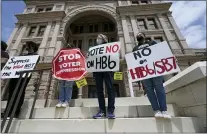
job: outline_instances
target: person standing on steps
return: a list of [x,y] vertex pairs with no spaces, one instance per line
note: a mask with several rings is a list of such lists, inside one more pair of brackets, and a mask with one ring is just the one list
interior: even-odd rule
[[[72,93],[73,89],[74,81],[59,80],[59,86],[60,84],[59,89],[59,95],[58,99],[59,101],[57,105],[55,106],[59,108],[60,107],[68,107],[69,105],[70,99],[71,101]],[[69,49],[73,48],[69,45],[66,47]]]
[[[142,82],[145,88],[147,95],[148,98],[150,102],[155,113],[155,117],[158,118],[165,118],[170,119],[171,117],[167,112],[166,96],[165,91],[163,86],[163,82],[164,78],[163,76],[159,76],[157,77],[151,78],[143,80]],[[140,32],[141,33],[138,33],[136,37],[138,42],[138,45],[133,48],[133,51],[136,51],[142,48],[157,44],[155,41],[146,42],[145,38],[146,38],[145,34]]]
[[59,82],[60,86],[59,91],[59,99],[58,97],[59,103],[55,106],[58,107],[68,107],[69,105],[70,100],[71,100],[73,88],[74,81],[72,81],[60,80]]
[[[97,94],[98,96],[99,110],[97,114],[93,116],[94,119],[98,119],[102,118],[106,116],[106,111],[105,102],[103,84],[103,82],[104,80],[108,91],[108,110],[107,118],[111,119],[115,119],[114,111],[115,109],[115,92],[113,88],[113,72],[94,72],[93,75],[95,78]],[[101,34],[99,34],[97,38],[97,45],[100,45],[108,43],[108,39],[105,35]]]
[[[23,88],[23,92],[20,98],[20,100],[18,104],[17,108],[15,112],[14,118],[18,118],[20,113],[21,108],[24,102],[24,100],[26,88],[32,76],[31,72],[30,74],[29,72],[26,82],[25,86]],[[37,55],[38,48],[37,44],[31,41],[27,42],[26,43],[26,50],[29,52],[25,55],[22,56],[28,56]],[[16,86],[17,86],[17,85],[19,78],[12,78],[10,81],[8,89],[9,91],[8,102],[6,108],[7,110],[8,106],[8,105],[10,101]],[[26,78],[22,78],[21,82],[20,83],[20,87],[19,85],[18,90],[13,103],[9,113],[8,118],[9,119],[13,110],[14,105],[16,100],[17,100],[18,94],[22,86],[21,86],[23,83],[25,79]],[[38,61],[39,63],[40,57],[37,62],[38,65]]]

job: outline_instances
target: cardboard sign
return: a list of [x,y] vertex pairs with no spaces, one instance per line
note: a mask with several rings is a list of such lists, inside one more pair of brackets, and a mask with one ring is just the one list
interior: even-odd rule
[[114,75],[114,80],[123,80],[123,72],[115,72]]
[[[33,55],[31,56],[20,56],[12,57],[9,59],[4,67],[1,72],[1,78],[3,79],[14,78],[18,78],[21,76],[17,73],[21,71],[33,70],[35,68],[37,60],[38,60],[39,56],[40,55]],[[22,76],[25,77],[25,75]]]
[[84,77],[84,76],[86,73],[85,62],[85,58],[82,54],[79,49],[61,49],[55,57],[54,56],[53,62],[53,66],[52,70],[53,72],[53,76],[58,79],[63,80],[72,81],[79,80]]
[[87,82],[85,78],[81,78],[83,79],[76,81],[76,84],[78,88],[80,88],[87,85]]
[[125,55],[126,60],[128,68],[130,79],[131,77],[132,82],[138,81],[151,78],[154,77],[161,76],[173,73],[180,72],[180,68],[178,66],[176,62],[176,58],[173,55],[166,41],[159,43],[152,46],[146,47],[131,53]]
[[95,46],[96,47],[91,47],[88,52],[86,62],[86,67],[88,72],[95,72],[112,71],[118,71],[119,69],[119,57],[120,45],[121,47],[120,42],[112,42],[114,43],[109,43],[101,45]]

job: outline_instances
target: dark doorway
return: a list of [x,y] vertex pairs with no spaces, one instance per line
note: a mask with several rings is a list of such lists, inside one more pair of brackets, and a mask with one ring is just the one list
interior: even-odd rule
[[97,98],[96,86],[94,85],[88,85],[88,98]]
[[73,85],[72,100],[73,99],[77,99],[78,97],[78,88],[76,84]]

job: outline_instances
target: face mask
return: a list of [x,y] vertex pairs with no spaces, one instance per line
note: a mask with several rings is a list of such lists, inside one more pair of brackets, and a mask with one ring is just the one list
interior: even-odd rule
[[137,41],[139,42],[143,40],[144,38],[142,36],[138,36],[140,37],[137,37]]
[[99,45],[103,43],[103,40],[99,38],[97,38],[97,44]]

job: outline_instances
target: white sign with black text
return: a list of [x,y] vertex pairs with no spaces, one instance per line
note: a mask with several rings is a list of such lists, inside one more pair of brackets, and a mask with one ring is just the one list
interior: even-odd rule
[[17,72],[29,70],[33,70],[39,57],[39,55],[33,55],[31,56],[20,56],[12,57],[8,60],[6,64],[3,68],[1,72],[1,77],[2,79],[15,78],[19,78],[20,76]]
[[96,46],[90,48],[88,52],[86,62],[87,72],[97,72],[114,71],[118,71],[119,69],[119,63],[120,59],[119,55],[120,47],[120,42],[111,42],[113,43],[109,43]]
[[127,63],[130,79],[134,82],[142,80],[147,79],[154,77],[161,76],[178,72],[180,72],[180,69],[176,61],[176,59],[172,53],[167,42],[165,41],[148,47],[145,47],[141,49],[131,53],[125,55],[125,58]]

